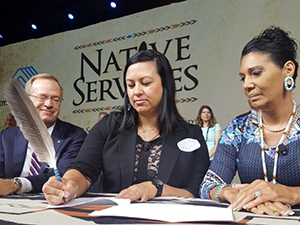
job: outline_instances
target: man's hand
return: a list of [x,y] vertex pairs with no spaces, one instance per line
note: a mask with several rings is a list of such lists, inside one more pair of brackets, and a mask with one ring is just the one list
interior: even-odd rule
[[14,180],[8,179],[1,179],[0,177],[0,196],[6,196],[11,194],[15,192],[18,188],[18,186],[12,181]]

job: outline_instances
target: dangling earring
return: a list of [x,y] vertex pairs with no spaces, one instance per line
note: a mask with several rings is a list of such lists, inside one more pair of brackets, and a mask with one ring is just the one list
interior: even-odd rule
[[293,90],[295,86],[295,82],[293,78],[294,77],[288,76],[286,78],[285,76],[284,82],[284,86],[285,90],[290,91],[292,91]]
[[129,112],[132,106],[131,103],[128,103],[127,111],[128,110]]

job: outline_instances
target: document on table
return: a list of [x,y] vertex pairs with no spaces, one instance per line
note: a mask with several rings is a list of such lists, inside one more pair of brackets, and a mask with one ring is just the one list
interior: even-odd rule
[[130,203],[130,199],[118,199],[114,197],[78,197],[80,198],[76,198],[65,204],[59,205],[48,205],[47,208],[60,208],[77,206],[82,205],[80,206],[87,205],[129,205]]
[[109,208],[98,211],[95,211],[89,214],[91,216],[97,216],[95,217],[105,216],[126,217],[144,219],[156,220],[168,222],[185,222],[208,221],[221,221],[225,222],[230,221],[234,221],[233,216],[232,209],[227,208],[213,207],[194,205],[167,204],[152,203],[134,203],[127,205],[123,205],[113,206]]

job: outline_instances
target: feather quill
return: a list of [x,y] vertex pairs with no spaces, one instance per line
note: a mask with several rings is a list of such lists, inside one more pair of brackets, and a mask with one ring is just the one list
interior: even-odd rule
[[57,180],[61,181],[61,179],[57,167],[56,162],[55,151],[53,141],[47,129],[45,124],[42,120],[38,112],[22,86],[18,81],[14,79],[10,79],[7,83],[4,88],[4,94],[8,105],[17,122],[17,124],[20,128],[24,136],[32,146],[33,150],[36,154],[39,161],[48,164],[50,168],[53,168]]

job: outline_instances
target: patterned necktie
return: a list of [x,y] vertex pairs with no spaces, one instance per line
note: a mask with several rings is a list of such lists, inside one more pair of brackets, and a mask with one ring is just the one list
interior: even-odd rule
[[29,173],[29,176],[38,175],[40,170],[41,166],[39,162],[35,153],[36,152],[33,152],[31,157],[31,161]]

